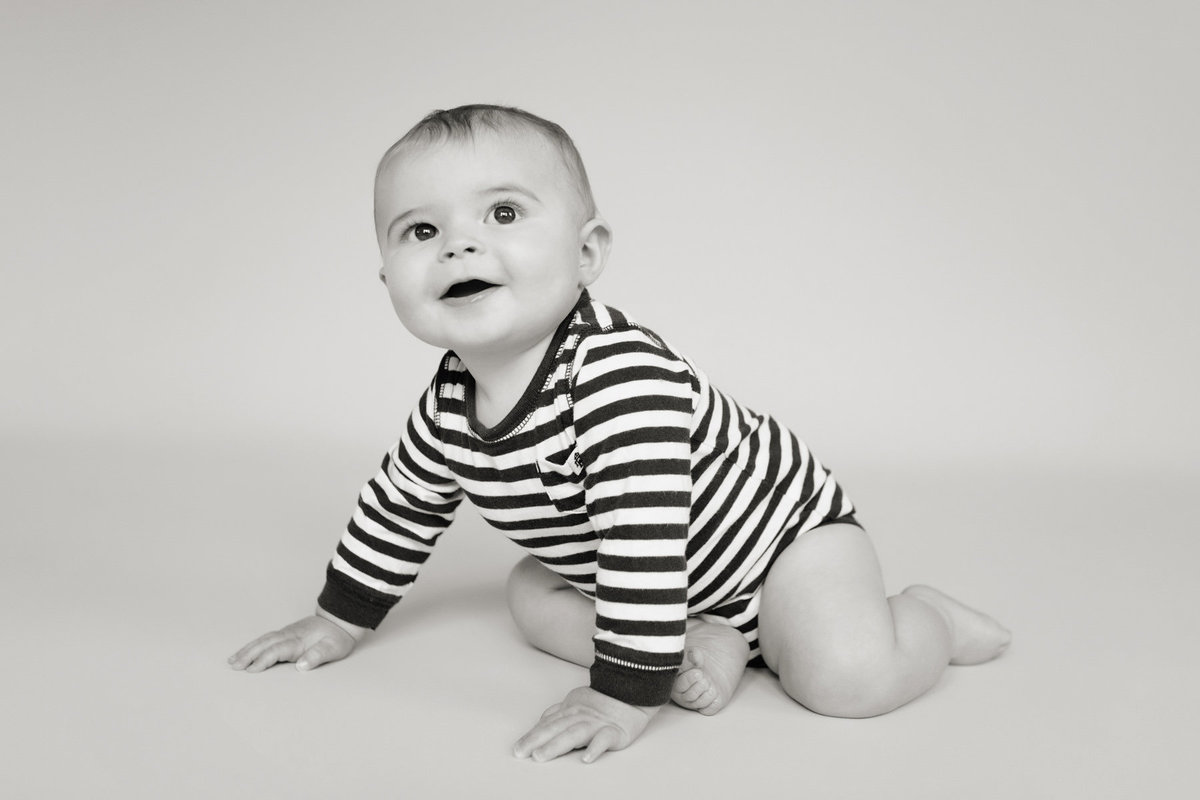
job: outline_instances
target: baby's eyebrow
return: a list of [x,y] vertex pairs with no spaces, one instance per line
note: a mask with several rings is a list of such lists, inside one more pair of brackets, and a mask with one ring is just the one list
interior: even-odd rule
[[406,211],[402,213],[391,221],[388,226],[385,234],[385,238],[391,238],[393,230],[398,224],[416,215],[424,209],[421,208],[417,208]]
[[535,193],[530,190],[515,184],[503,184],[480,191],[480,195],[507,194],[520,194],[540,204],[540,200]]

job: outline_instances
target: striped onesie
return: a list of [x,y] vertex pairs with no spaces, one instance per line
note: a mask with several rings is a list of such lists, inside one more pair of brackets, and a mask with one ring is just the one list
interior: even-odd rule
[[735,626],[751,645],[751,665],[763,665],[757,648],[757,609],[763,578],[776,555],[800,533],[832,521],[853,522],[853,507],[832,477],[796,437],[770,417],[750,411],[711,386],[702,371],[649,330],[585,293],[559,326],[532,382],[509,416],[489,430],[475,420],[473,379],[456,355],[449,351],[376,476],[367,483],[329,566],[319,606],[343,620],[372,629],[403,596],[465,495],[491,524],[597,604],[591,687],[627,703],[648,706],[666,702],[681,664],[688,615]]

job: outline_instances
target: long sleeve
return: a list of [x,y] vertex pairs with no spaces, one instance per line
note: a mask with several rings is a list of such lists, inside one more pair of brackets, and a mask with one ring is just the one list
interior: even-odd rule
[[693,389],[687,366],[644,330],[630,327],[591,336],[579,347],[574,390],[574,417],[580,462],[586,474],[585,495],[588,515],[599,539],[597,553],[595,658],[591,671],[591,688],[634,705],[656,705],[666,702],[682,659],[687,613],[687,572],[686,549],[691,499],[690,446]]
[[442,532],[448,527],[464,494],[446,465],[437,431],[435,384],[426,391],[411,415],[401,436],[387,453],[378,472],[363,488],[356,507],[326,572],[326,584],[317,601],[321,608],[348,622],[374,629],[411,586]]

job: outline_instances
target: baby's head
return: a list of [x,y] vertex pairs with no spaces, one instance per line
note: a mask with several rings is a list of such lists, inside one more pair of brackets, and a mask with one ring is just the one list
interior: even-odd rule
[[375,186],[375,222],[383,263],[381,273],[401,322],[423,341],[455,350],[462,357],[501,359],[541,348],[603,266],[611,237],[607,224],[598,217],[584,166],[571,139],[560,126],[518,109],[475,104],[428,115],[385,153],[377,170]]
[[476,104],[432,112],[414,126],[383,154],[376,175],[376,202],[378,206],[379,177],[390,160],[402,153],[416,151],[449,142],[471,142],[481,133],[514,138],[533,136],[539,138],[558,154],[581,204],[581,212],[586,220],[598,215],[589,180],[581,157],[570,135],[559,125],[518,108],[481,104]]

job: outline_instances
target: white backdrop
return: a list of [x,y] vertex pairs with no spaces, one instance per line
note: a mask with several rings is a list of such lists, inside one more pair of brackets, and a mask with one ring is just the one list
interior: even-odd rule
[[513,103],[560,122],[576,137],[617,240],[608,273],[593,291],[683,347],[728,392],[791,423],[828,462],[954,460],[962,456],[1098,462],[1120,457],[1174,466],[1197,463],[1197,249],[1200,64],[1193,47],[1198,11],[1189,3],[920,3],[882,4],[615,2],[592,8],[554,2],[392,2],[5,3],[0,66],[6,120],[0,134],[3,175],[1,424],[11,432],[242,438],[249,432],[384,444],[426,381],[437,354],[407,337],[379,285],[370,211],[372,170],[381,151],[428,110],[470,102]]

